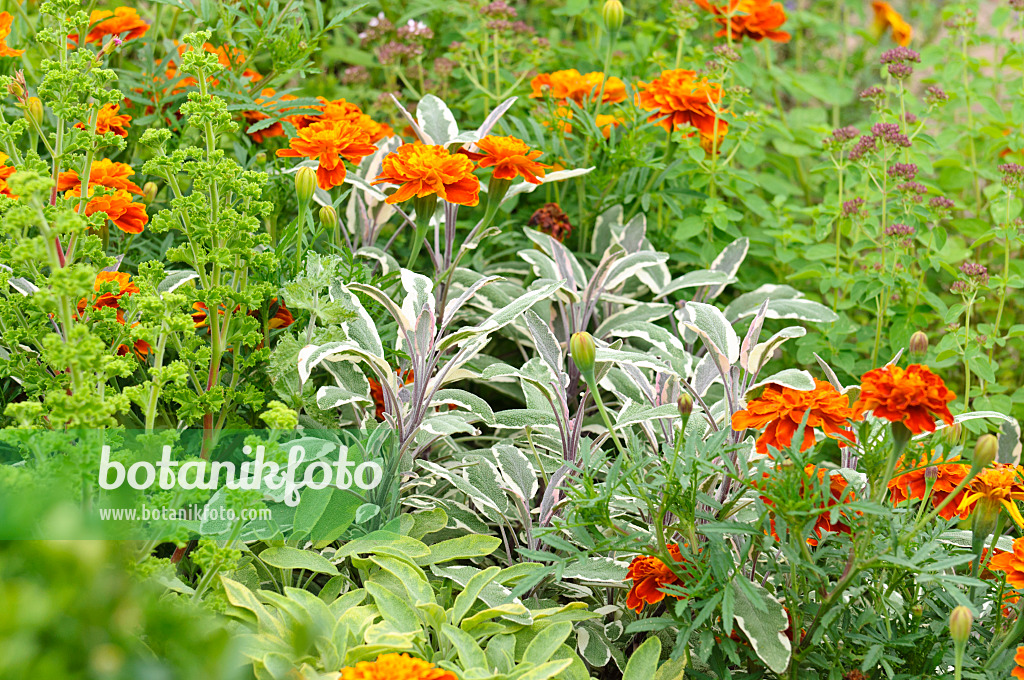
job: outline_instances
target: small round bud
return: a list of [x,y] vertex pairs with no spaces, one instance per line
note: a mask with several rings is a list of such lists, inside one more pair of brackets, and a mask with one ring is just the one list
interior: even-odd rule
[[30,97],[26,100],[25,107],[25,117],[34,122],[37,126],[41,126],[43,117],[43,106],[40,99],[37,97]]
[[961,423],[954,423],[954,424],[943,429],[943,436],[946,442],[951,446],[956,446],[961,440],[963,429]]
[[692,412],[694,405],[693,399],[689,393],[683,391],[677,402],[677,407],[680,414],[685,420]]
[[911,608],[911,612],[914,617],[919,618],[923,615],[924,609],[922,605],[915,605]]
[[338,226],[338,216],[336,210],[331,206],[321,206],[319,213],[319,218],[322,225],[326,228],[332,231]]
[[919,330],[913,333],[909,341],[908,348],[911,355],[919,358],[925,356],[927,352],[929,344],[928,336],[922,331]]
[[951,612],[949,624],[950,635],[956,645],[961,645],[965,644],[970,635],[974,619],[973,615],[967,607],[962,605],[957,607]]
[[938,477],[938,473],[939,471],[937,466],[928,466],[924,472],[924,477],[926,481],[930,481],[934,482]]
[[570,353],[573,360],[581,372],[585,375],[593,372],[595,366],[596,348],[594,340],[591,334],[585,331],[572,334],[570,341]]
[[307,205],[311,200],[315,190],[317,183],[316,171],[311,167],[305,166],[300,168],[295,175],[295,188],[297,197],[301,205]]
[[150,181],[145,183],[142,188],[143,192],[143,204],[150,205],[154,201],[159,189],[158,185],[154,182]]
[[259,151],[254,157],[254,162],[258,164],[264,164],[267,159],[267,155],[265,151]]
[[606,0],[602,9],[602,16],[606,29],[611,33],[615,33],[622,27],[624,20],[624,9],[621,0]]
[[980,437],[976,443],[973,462],[976,467],[983,468],[987,467],[993,463],[997,457],[999,446],[997,437],[991,434],[987,434]]

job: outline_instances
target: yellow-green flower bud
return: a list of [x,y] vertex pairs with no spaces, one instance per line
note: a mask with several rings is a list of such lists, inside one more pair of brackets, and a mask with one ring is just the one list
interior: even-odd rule
[[951,613],[949,623],[950,636],[956,645],[962,645],[966,643],[970,635],[972,629],[974,617],[970,610],[965,606],[962,605],[955,608]]
[[26,100],[25,107],[25,116],[37,126],[41,126],[43,117],[43,106],[40,99],[37,97],[30,97]]
[[594,340],[590,333],[583,331],[572,335],[570,339],[570,353],[573,360],[579,369],[585,376],[593,372],[595,366],[596,348]]
[[336,210],[331,206],[321,206],[319,213],[319,218],[322,225],[327,229],[333,231],[338,225],[338,216]]
[[154,182],[150,181],[145,183],[142,188],[143,192],[143,202],[146,206],[152,204],[159,190],[158,185]]
[[961,440],[963,429],[961,423],[954,423],[954,424],[943,429],[943,436],[946,442],[951,446],[956,446]]
[[917,358],[924,357],[927,352],[929,344],[928,336],[922,331],[919,330],[912,334],[908,344],[908,348],[911,355]]
[[316,172],[312,167],[305,166],[300,168],[295,174],[295,189],[298,200],[301,205],[308,205],[312,198],[317,184]]
[[624,9],[621,0],[606,0],[602,9],[602,16],[605,26],[609,33],[615,33],[620,29],[623,24],[624,18]]
[[677,407],[681,417],[686,418],[692,413],[694,404],[693,399],[689,393],[683,391],[677,402]]
[[996,459],[999,448],[998,440],[996,436],[991,434],[987,434],[982,436],[977,440],[975,448],[973,462],[974,466],[982,469],[991,465]]

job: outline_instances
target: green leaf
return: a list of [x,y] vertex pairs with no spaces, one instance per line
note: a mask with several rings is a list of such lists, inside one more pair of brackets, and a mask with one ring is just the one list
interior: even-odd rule
[[482,650],[470,634],[461,629],[445,623],[442,628],[443,634],[449,639],[456,650],[463,668],[467,670],[477,669],[488,670],[487,658]]
[[531,640],[524,653],[522,660],[525,663],[542,664],[548,661],[555,652],[569,636],[573,628],[571,622],[560,622],[545,627]]
[[268,548],[259,554],[259,559],[272,566],[284,569],[300,569],[333,575],[339,575],[338,571],[333,564],[319,553],[286,546],[277,546]]
[[623,673],[622,680],[649,680],[658,668],[661,652],[661,642],[658,637],[653,635],[648,637],[630,657]]
[[487,556],[500,546],[502,539],[492,536],[471,534],[439,542],[430,546],[431,551],[430,555],[416,559],[416,563],[421,566],[427,566],[459,559],[464,559]]
[[756,654],[774,673],[781,674],[788,668],[792,652],[791,642],[784,632],[789,625],[788,617],[781,603],[765,590],[754,584],[750,584],[760,597],[759,601],[752,601],[747,594],[748,588],[741,588],[734,582],[729,585],[734,591],[734,607],[733,616],[737,624],[749,640]]

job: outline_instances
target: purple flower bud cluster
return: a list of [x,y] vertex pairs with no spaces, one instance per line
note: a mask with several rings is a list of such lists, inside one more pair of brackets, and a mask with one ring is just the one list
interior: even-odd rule
[[906,224],[896,223],[886,227],[884,232],[886,236],[894,240],[900,246],[910,248],[913,244],[913,236],[916,230],[911,226]]
[[927,193],[927,188],[923,185],[917,182],[905,182],[896,186],[897,191],[903,195],[904,199],[912,203],[920,203],[922,199],[923,195]]
[[960,272],[968,278],[973,283],[977,285],[984,285],[988,282],[989,276],[986,266],[979,263],[966,262],[960,266]]
[[851,125],[846,127],[838,128],[832,131],[831,135],[823,140],[823,145],[826,149],[843,148],[850,142],[856,139],[859,134],[859,130]]
[[405,41],[426,41],[434,38],[434,33],[425,23],[411,19],[406,24],[398,28],[397,33],[399,39]]
[[863,100],[868,100],[877,101],[883,99],[885,96],[885,91],[880,87],[874,86],[866,89],[859,93],[859,98]]
[[481,14],[487,17],[494,18],[513,19],[517,17],[517,10],[503,0],[496,0],[481,9]]
[[926,88],[925,98],[929,105],[933,106],[947,102],[949,98],[948,94],[940,87],[936,85],[932,85]]
[[918,118],[914,113],[907,112],[904,117],[905,122],[909,125],[917,124]]
[[366,67],[357,65],[353,65],[346,68],[341,77],[341,82],[346,85],[358,85],[368,83],[370,79],[370,73]]
[[885,144],[906,148],[911,146],[909,138],[900,132],[900,126],[895,123],[877,123],[871,127],[871,134]]
[[842,212],[843,216],[848,218],[859,217],[865,217],[865,212],[862,207],[865,205],[865,199],[861,198],[856,198],[851,200],[844,202],[842,208]]
[[934,211],[938,213],[948,213],[952,211],[956,204],[952,200],[942,196],[935,196],[929,200],[929,207]]
[[377,49],[377,55],[379,62],[383,65],[388,65],[397,63],[404,57],[414,58],[423,54],[424,50],[423,46],[415,43],[400,43],[396,41],[390,41]]
[[504,19],[497,19],[487,23],[486,28],[492,32],[505,33],[513,33],[523,36],[533,36],[536,32],[533,27],[522,21],[511,21]]
[[713,50],[715,55],[727,61],[734,62],[740,61],[741,57],[739,53],[728,45],[718,45]]
[[362,44],[364,47],[368,44],[377,40],[389,34],[394,28],[393,24],[388,20],[382,11],[377,16],[372,18],[368,21],[366,29],[358,34]]
[[888,65],[888,70],[890,75],[898,80],[903,80],[910,76],[913,72],[913,68],[911,64],[920,62],[920,54],[915,51],[903,46],[900,46],[882,53],[880,60],[881,64]]
[[867,154],[876,150],[876,138],[870,134],[866,134],[861,137],[852,148],[849,155],[849,159],[855,162],[859,161]]
[[444,57],[438,57],[433,64],[433,69],[436,75],[443,78],[450,75],[458,65],[457,61]]
[[899,178],[908,181],[914,180],[918,171],[918,167],[914,164],[895,163],[888,168],[887,173],[890,178]]
[[1004,164],[999,166],[999,170],[1002,174],[1003,183],[1007,188],[1014,189],[1019,188],[1024,180],[1024,166],[1016,164]]

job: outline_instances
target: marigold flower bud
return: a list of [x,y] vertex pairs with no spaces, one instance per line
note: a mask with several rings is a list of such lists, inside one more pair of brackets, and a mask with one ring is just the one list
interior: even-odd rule
[[611,33],[615,33],[622,27],[624,20],[624,9],[621,0],[606,0],[602,9],[602,16],[606,29]]
[[954,446],[960,442],[962,434],[962,425],[959,423],[955,423],[951,426],[944,428],[943,433],[945,441],[951,446]]
[[692,412],[694,403],[693,399],[689,393],[683,391],[677,402],[677,407],[680,414],[685,420]]
[[581,372],[585,375],[593,372],[595,364],[596,348],[592,335],[585,331],[572,334],[570,341],[570,353],[573,360]]
[[938,467],[933,465],[927,467],[924,472],[924,477],[926,481],[934,482],[938,477]]
[[319,218],[322,225],[326,228],[333,231],[338,226],[338,216],[336,210],[331,206],[322,206],[319,212]]
[[961,645],[965,644],[970,635],[974,619],[973,615],[967,607],[962,605],[957,607],[951,612],[949,624],[950,635],[956,645]]
[[156,183],[151,181],[145,183],[143,186],[143,204],[149,205],[154,201],[159,189]]
[[929,338],[924,332],[919,330],[912,334],[910,339],[908,348],[911,355],[915,357],[923,357],[927,352],[929,344]]
[[267,156],[266,151],[259,151],[254,157],[254,162],[258,164],[262,164],[266,162]]
[[25,107],[25,117],[34,122],[36,125],[41,126],[43,115],[43,107],[41,101],[38,97],[30,97],[26,100]]
[[295,187],[297,198],[301,205],[307,205],[312,198],[317,184],[316,171],[310,167],[305,166],[300,168],[295,175]]
[[997,456],[999,447],[997,436],[991,434],[987,434],[980,437],[976,443],[973,462],[976,467],[983,468],[990,466],[995,460]]

